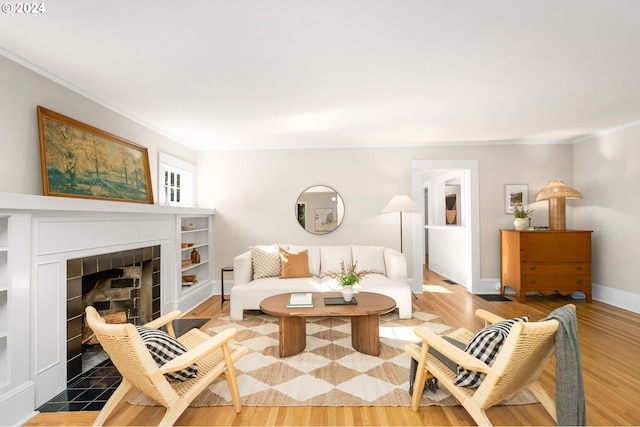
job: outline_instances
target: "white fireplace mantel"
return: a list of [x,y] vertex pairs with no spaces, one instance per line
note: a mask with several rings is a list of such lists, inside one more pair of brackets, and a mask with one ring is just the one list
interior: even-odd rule
[[99,200],[68,197],[60,197],[20,194],[18,193],[0,193],[0,212],[4,210],[23,211],[57,211],[80,212],[125,213],[166,214],[192,215],[197,214],[213,215],[216,211],[211,208],[168,206],[156,204],[126,202]]
[[[214,216],[215,209],[192,207],[183,207],[63,197],[0,193],[0,274],[0,282],[7,281],[0,284],[0,313],[9,325],[0,325],[0,368],[7,369],[8,374],[0,374],[0,425],[13,425],[26,421],[36,408],[50,399],[66,387],[66,260],[157,245],[161,247],[161,280],[163,284],[161,291],[161,309],[163,313],[176,309],[189,310],[201,299],[211,295],[213,288],[210,282],[186,296],[180,294],[180,222],[182,217]],[[17,340],[17,336],[29,338]]]

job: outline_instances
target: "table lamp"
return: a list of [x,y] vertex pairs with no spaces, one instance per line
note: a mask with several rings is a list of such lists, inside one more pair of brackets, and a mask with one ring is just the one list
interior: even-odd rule
[[540,191],[535,197],[535,201],[549,200],[549,226],[550,230],[566,230],[566,199],[582,199],[582,196],[580,192],[564,184],[562,180],[557,180],[553,181],[550,181],[547,186]]

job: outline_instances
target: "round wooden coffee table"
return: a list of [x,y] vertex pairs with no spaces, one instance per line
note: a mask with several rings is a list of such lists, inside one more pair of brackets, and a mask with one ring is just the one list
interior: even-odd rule
[[358,304],[344,305],[325,305],[324,297],[341,297],[340,293],[323,292],[314,294],[314,306],[301,308],[286,308],[291,293],[281,294],[269,297],[262,301],[260,305],[261,310],[268,314],[279,317],[279,357],[288,357],[302,352],[306,346],[306,317],[351,317],[352,344],[353,348],[359,352],[375,356],[379,355],[379,315],[393,311],[396,306],[395,301],[390,297],[380,294],[368,292],[361,292],[354,294]]

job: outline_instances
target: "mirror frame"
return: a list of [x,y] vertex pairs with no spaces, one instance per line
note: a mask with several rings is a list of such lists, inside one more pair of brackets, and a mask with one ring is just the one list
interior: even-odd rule
[[[294,208],[294,213],[297,223],[306,231],[312,234],[321,235],[329,234],[337,229],[341,224],[344,218],[345,207],[343,199],[339,193],[334,189],[326,185],[314,185],[307,188],[301,192],[296,201]],[[336,217],[335,226],[322,221],[322,217],[327,218]],[[311,215],[313,221],[309,222],[307,219],[311,211],[313,211]]]

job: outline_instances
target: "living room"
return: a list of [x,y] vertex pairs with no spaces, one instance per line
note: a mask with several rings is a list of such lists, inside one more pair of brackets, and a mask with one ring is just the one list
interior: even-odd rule
[[[640,136],[639,111],[621,111],[616,116],[617,106],[601,88],[585,83],[559,95],[562,101],[578,104],[590,97],[603,99],[593,115],[606,117],[606,124],[572,138],[564,136],[539,138],[532,132],[515,137],[473,138],[448,142],[441,138],[420,142],[380,143],[371,139],[371,143],[358,146],[331,132],[310,132],[313,140],[306,148],[295,148],[296,133],[284,135],[290,145],[272,150],[265,144],[248,148],[200,150],[192,148],[121,110],[23,57],[22,53],[3,42],[0,60],[0,101],[3,123],[0,142],[4,155],[0,159],[2,179],[0,189],[3,210],[12,210],[11,202],[16,195],[42,196],[42,188],[36,107],[40,105],[148,148],[154,200],[159,201],[158,156],[162,152],[197,166],[197,206],[203,209],[216,209],[212,225],[213,243],[211,259],[213,273],[233,263],[233,258],[254,244],[287,243],[310,244],[373,244],[399,249],[398,215],[382,214],[381,210],[393,195],[414,193],[413,161],[477,161],[478,185],[478,289],[494,291],[500,275],[499,229],[512,228],[513,219],[504,209],[504,185],[509,184],[528,184],[529,202],[551,179],[561,179],[582,193],[583,199],[567,201],[567,228],[593,230],[593,300],[640,314],[640,299],[633,272],[633,245],[640,238],[638,230],[628,228],[627,223],[636,219],[640,202],[629,189],[640,177],[636,159],[640,149],[636,141]],[[337,190],[345,202],[345,220],[335,232],[320,236],[307,233],[296,222],[294,206],[299,193],[315,184],[327,185]],[[424,237],[418,214],[406,214],[403,235],[412,290],[422,292],[421,266],[415,262],[414,248]],[[622,66],[617,62],[611,69],[611,80],[623,81],[627,94],[637,93],[638,83],[616,74]],[[546,205],[536,203],[531,224],[543,226],[548,224]],[[635,38],[629,37],[627,43],[618,45],[627,59],[637,57]],[[524,103],[502,113],[505,121],[521,114],[528,115]],[[562,76],[566,85],[572,76],[583,70],[577,66]],[[463,128],[474,112],[467,112],[456,125]],[[555,122],[546,125],[547,132],[557,131],[563,125]],[[501,129],[502,121],[495,119],[487,125]],[[215,274],[214,289],[219,294],[221,281]],[[632,59],[625,72],[639,65]],[[36,301],[32,300],[31,312],[37,313]],[[561,101],[549,98],[547,104]]]

